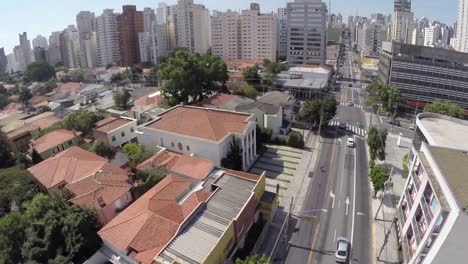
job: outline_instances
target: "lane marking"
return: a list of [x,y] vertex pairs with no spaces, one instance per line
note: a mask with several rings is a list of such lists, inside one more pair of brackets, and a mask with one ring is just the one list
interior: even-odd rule
[[350,201],[349,200],[349,195],[346,200],[346,216],[348,216],[349,206]]
[[334,208],[335,198],[335,194],[333,194],[333,193],[330,189],[330,196],[332,199],[332,210]]
[[[355,147],[354,149],[354,175],[353,194],[353,210],[352,223],[351,238],[351,242],[353,246],[354,244],[354,229],[356,210],[356,206],[355,208],[356,200],[356,185],[357,167],[357,152]],[[353,138],[356,140],[356,137]]]
[[340,208],[340,200],[338,200],[338,208]]
[[317,230],[316,230],[312,244],[310,253],[309,255],[308,264],[311,264],[313,255],[314,255],[314,250],[317,240],[320,229],[320,222],[318,222],[317,226]]
[[334,233],[334,237],[333,241],[336,242],[336,238],[337,230],[335,229]]

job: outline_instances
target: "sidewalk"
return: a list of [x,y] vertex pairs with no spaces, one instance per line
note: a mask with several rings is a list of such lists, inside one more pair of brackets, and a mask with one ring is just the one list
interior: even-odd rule
[[[397,145],[398,136],[393,134],[389,134],[386,143],[386,163],[392,173],[389,180],[392,182],[383,196],[383,192],[379,192],[376,198],[372,198],[372,214],[374,233],[374,239],[377,261],[379,263],[401,263],[402,259],[401,253],[399,250],[395,225],[392,226],[392,221],[395,217],[396,207],[400,199],[400,196],[406,183],[407,175],[403,170],[402,161],[404,155],[410,151],[411,144],[411,140],[407,138],[403,138],[400,148]],[[387,234],[391,226],[390,234],[388,238],[387,244],[383,247],[386,234]],[[383,162],[379,161],[375,164],[383,164]],[[379,256],[382,246],[383,248],[381,255]],[[377,215],[377,220],[374,219]],[[378,209],[381,204],[380,210]]]
[[[314,169],[319,153],[318,149],[320,143],[318,135],[311,134],[305,148],[304,153],[299,163],[295,172],[293,181],[290,184],[287,190],[283,192],[280,190],[282,197],[279,202],[279,206],[271,224],[267,228],[266,234],[262,241],[257,241],[260,245],[256,252],[252,254],[271,256],[287,215],[290,210],[291,204],[291,197],[293,200],[292,212],[296,211],[301,208],[306,195],[307,189],[312,179],[308,173]],[[274,258],[272,255],[272,263]]]

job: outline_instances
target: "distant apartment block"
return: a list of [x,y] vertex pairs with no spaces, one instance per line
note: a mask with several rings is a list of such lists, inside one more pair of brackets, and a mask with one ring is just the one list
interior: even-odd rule
[[136,134],[137,122],[135,119],[127,118],[122,117],[120,118],[109,117],[96,123],[93,132],[93,137],[97,140],[102,140],[106,142],[113,147],[120,147],[127,143],[132,143],[136,142],[137,135]]
[[120,54],[121,66],[132,66],[141,62],[140,57],[139,32],[144,32],[144,22],[143,11],[136,11],[136,6],[131,5],[123,6],[123,10],[122,14],[118,16],[118,28],[119,36]]
[[324,64],[326,59],[327,32],[326,27],[327,9],[326,4],[319,0],[295,0],[292,2],[288,2],[287,6],[288,42],[287,55],[290,66],[313,64]]
[[416,120],[416,132],[408,161],[410,170],[405,187],[397,208],[398,238],[402,248],[404,263],[412,264],[447,263],[464,263],[468,257],[468,252],[462,249],[466,238],[465,234],[468,233],[468,143],[468,122],[432,113],[419,114]]
[[119,43],[118,22],[117,18],[118,14],[114,13],[112,9],[105,9],[101,16],[96,17],[95,22],[96,31],[97,35],[98,59],[98,66],[105,66],[109,64],[120,64],[120,47]]
[[235,141],[242,151],[243,170],[247,170],[252,165],[256,158],[256,125],[253,115],[214,109],[210,109],[186,106],[176,106],[158,115],[156,119],[139,128],[138,135],[138,142],[149,149],[153,149],[157,146],[163,147],[175,152],[187,154],[193,154],[213,161],[216,166],[221,166],[222,159],[226,157],[231,148],[231,144]]
[[281,52],[287,52],[288,27],[287,22],[287,9],[285,8],[278,8],[276,16],[277,30],[277,50]]
[[468,67],[464,65],[468,64],[468,54],[439,48],[427,47],[396,43],[384,42],[379,62],[379,78],[381,82],[394,86],[400,89],[402,99],[410,106],[422,108],[428,103],[432,102],[437,99],[449,100],[457,104],[465,109],[468,109]]

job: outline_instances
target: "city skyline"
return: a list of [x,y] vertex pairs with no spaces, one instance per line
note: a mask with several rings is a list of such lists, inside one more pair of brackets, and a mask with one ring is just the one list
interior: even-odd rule
[[[107,0],[96,2],[87,0],[74,3],[57,2],[49,0],[38,2],[29,0],[25,0],[20,3],[16,2],[7,2],[3,4],[3,10],[8,11],[0,17],[0,25],[8,25],[8,27],[2,27],[0,34],[0,47],[5,47],[5,53],[12,53],[14,46],[19,44],[18,34],[26,31],[30,40],[39,35],[48,37],[52,31],[61,31],[69,25],[76,23],[76,15],[81,11],[90,11],[100,15],[103,9],[108,8],[115,9],[116,12],[121,12],[122,6],[126,4],[136,5],[138,10],[148,7],[155,9],[159,2],[165,2],[169,4],[175,4],[177,0],[158,1],[140,0],[131,2],[124,0],[111,1]],[[363,16],[367,16],[373,13],[381,13],[388,14],[392,13],[393,4],[393,0],[381,1],[373,1],[369,0],[361,1],[354,0],[350,1],[342,0],[336,0],[332,2],[332,12],[336,13],[340,13],[345,16],[357,14]],[[426,17],[446,23],[451,24],[456,21],[457,5],[457,1],[453,0],[442,3],[434,0],[424,1],[424,4],[419,1],[413,1],[413,10],[416,17]],[[234,2],[230,2],[230,6],[226,6],[215,0],[196,0],[195,3],[204,4],[209,10],[216,10],[225,11],[228,9],[236,10],[247,9],[252,1],[260,3],[262,12],[267,12],[276,11],[277,8],[286,7],[286,1],[280,0],[273,0],[265,2],[260,1],[244,0]],[[23,14],[23,23],[12,23],[18,14]],[[43,13],[46,14],[54,13],[54,16],[47,16],[42,20],[38,20],[38,16]],[[361,8],[356,10],[356,7],[359,2]],[[438,12],[442,7],[445,12]],[[31,7],[25,10],[24,5]]]

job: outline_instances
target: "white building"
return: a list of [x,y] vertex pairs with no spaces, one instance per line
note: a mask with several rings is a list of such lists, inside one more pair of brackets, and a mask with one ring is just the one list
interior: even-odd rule
[[387,33],[387,28],[382,22],[382,20],[373,19],[365,22],[363,25],[358,27],[358,48],[361,52],[361,56],[365,57],[369,57],[378,58],[379,55],[382,49],[382,42],[388,40],[386,39]]
[[394,0],[394,14],[392,18],[392,40],[398,42],[403,43],[410,44],[412,40],[412,35],[414,27],[414,13],[411,12],[411,0]]
[[468,258],[468,253],[465,249],[466,245],[465,241],[468,231],[468,122],[461,120],[431,113],[419,114],[416,120],[417,127],[410,156],[410,172],[397,209],[399,240],[401,244],[405,263],[437,264],[442,263],[465,263]]
[[225,59],[236,59],[240,58],[241,52],[240,53],[241,45],[241,34],[240,13],[228,10],[227,12],[220,12],[215,16],[212,17],[211,20],[212,54],[221,57]]
[[81,51],[79,33],[77,29],[74,25],[70,25],[64,30],[60,36],[60,43],[62,54],[62,58],[64,63],[67,68],[81,68]]
[[190,155],[192,154],[212,160],[216,166],[221,166],[222,159],[226,157],[234,141],[242,150],[243,170],[247,170],[254,162],[256,158],[256,123],[253,115],[222,110],[185,106],[177,106],[158,115],[156,120],[148,123],[141,127],[138,132],[138,142],[146,147],[150,149],[160,146],[172,151]]
[[127,143],[135,143],[137,139],[136,131],[137,129],[137,120],[125,117],[116,118],[110,117],[96,123],[93,132],[93,137],[97,140],[102,140],[109,143],[113,147],[120,147]]
[[241,15],[241,59],[268,59],[272,61],[276,61],[276,20],[274,14],[262,14],[258,5],[254,5],[252,4],[250,9],[246,10],[242,10]]
[[62,58],[61,49],[60,38],[61,32],[52,32],[50,36],[49,37],[49,46],[46,52],[47,62],[51,65],[55,66],[58,62],[63,62]]
[[424,46],[425,33],[425,29],[420,30],[416,28],[413,31],[411,44],[413,45]]
[[76,18],[76,22],[79,34],[80,48],[80,55],[81,67],[88,68],[93,68],[98,66],[98,55],[97,40],[97,36],[95,28],[95,13],[88,11],[82,11],[77,14]]
[[457,25],[456,32],[457,42],[455,48],[455,50],[462,52],[468,52],[468,0],[459,0],[458,3],[458,8]]
[[41,48],[47,49],[48,47],[48,43],[47,38],[40,35],[37,36],[37,37],[32,40],[32,43],[33,49],[38,47]]
[[120,54],[118,30],[118,23],[117,18],[118,14],[115,14],[112,9],[105,9],[101,16],[96,17],[95,24],[97,36],[98,58],[98,62],[99,66],[105,66],[109,64],[120,64]]
[[193,0],[178,0],[176,8],[176,20],[177,42],[177,47],[185,48],[190,52],[194,52],[194,36],[193,13],[193,4],[194,6]]
[[23,34],[19,34],[20,45],[14,47],[13,54],[14,52],[16,64],[16,69],[19,71],[23,71],[25,70],[27,65],[31,64],[33,61],[33,56],[31,46],[31,44],[27,37],[27,33],[25,31]]
[[140,32],[139,34],[138,32],[139,40],[140,59],[142,63],[148,63],[153,61],[152,56],[151,49],[152,41],[150,32]]
[[210,14],[209,10],[202,5],[195,4],[193,7],[193,24],[194,52],[202,53],[206,53],[211,46],[211,37],[210,18]]
[[319,0],[294,0],[294,2],[288,2],[287,5],[288,42],[287,55],[289,65],[324,64],[326,60],[326,48],[327,42],[326,38],[327,34],[326,27],[327,9],[326,4]]
[[440,26],[438,25],[433,25],[435,26],[431,26],[425,29],[424,42],[424,46],[434,47],[439,39],[440,33]]

